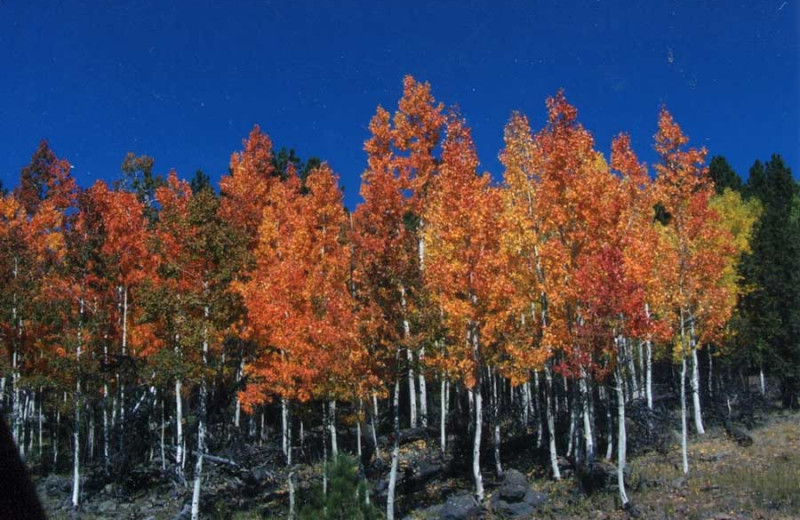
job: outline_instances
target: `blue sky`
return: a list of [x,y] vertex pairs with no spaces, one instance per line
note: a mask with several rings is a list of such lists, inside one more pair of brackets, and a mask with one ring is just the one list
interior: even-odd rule
[[216,181],[253,125],[259,123],[278,146],[293,147],[301,157],[316,155],[328,161],[341,178],[350,208],[357,204],[360,176],[366,163],[363,147],[369,121],[378,104],[394,110],[405,73],[430,82],[436,98],[459,107],[473,129],[482,167],[499,179],[502,173],[498,159],[503,127],[513,109],[526,113],[536,129],[545,122],[544,100],[562,86],[584,125],[594,133],[598,148],[607,153],[612,136],[623,130],[631,134],[636,152],[652,164],[652,142],[659,106],[665,103],[695,144],[706,146],[712,155],[723,154],[743,176],[756,158],[766,159],[773,151],[782,154],[797,176],[800,145],[800,15],[798,0],[610,2],[606,1],[544,2],[395,2],[385,8],[381,2],[232,1],[108,2],[0,0],[0,177],[6,186],[13,185],[41,138],[47,138],[58,155],[71,160],[80,185],[117,178],[125,152],[153,155],[159,173],[174,168],[187,179],[200,167]]

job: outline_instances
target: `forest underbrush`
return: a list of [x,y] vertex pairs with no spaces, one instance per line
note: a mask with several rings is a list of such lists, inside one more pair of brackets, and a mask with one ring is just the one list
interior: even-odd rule
[[[549,496],[532,518],[609,520],[630,518],[719,520],[770,519],[792,519],[800,516],[800,413],[775,409],[756,415],[753,428],[735,427],[752,439],[752,445],[743,446],[721,422],[711,423],[704,436],[692,436],[689,447],[690,473],[683,476],[678,431],[665,432],[666,444],[630,457],[626,484],[633,509],[622,510],[614,485],[590,494],[581,489],[567,459],[563,459],[565,478],[557,482],[549,479],[545,455],[534,449],[508,449],[504,463],[506,471],[513,468],[527,475],[530,487]],[[37,476],[37,489],[51,518],[158,520],[187,517],[191,491],[164,477],[153,467],[136,467],[131,474],[132,485],[93,485],[89,476],[82,511],[75,512],[70,509],[70,475]],[[204,517],[214,519],[282,518],[287,514],[288,500],[284,470],[272,466],[270,454],[276,447],[239,447],[240,455],[247,451],[249,464],[262,464],[254,469],[240,470],[224,465],[211,465],[203,505]],[[458,461],[450,457],[440,461],[446,469],[414,489],[399,487],[400,500],[398,504],[406,513],[401,517],[417,520],[439,518],[443,503],[451,496],[469,492],[472,485],[466,471],[459,471]],[[434,464],[437,450],[427,447],[424,439],[404,444],[401,450],[401,469]],[[297,501],[301,510],[322,473],[318,463],[296,465]],[[486,469],[487,505],[502,481]],[[488,519],[501,518],[486,507],[483,514]],[[373,501],[380,498],[373,487]],[[606,465],[601,455],[597,462]]]

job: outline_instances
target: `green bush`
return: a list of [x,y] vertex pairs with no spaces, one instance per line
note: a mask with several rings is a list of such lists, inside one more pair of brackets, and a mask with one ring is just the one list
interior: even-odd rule
[[375,520],[383,517],[380,512],[374,505],[366,504],[365,499],[367,489],[363,479],[359,479],[358,472],[358,467],[355,459],[346,455],[340,454],[328,464],[328,485],[327,494],[323,495],[321,484],[317,484],[306,497],[300,509],[299,520]]

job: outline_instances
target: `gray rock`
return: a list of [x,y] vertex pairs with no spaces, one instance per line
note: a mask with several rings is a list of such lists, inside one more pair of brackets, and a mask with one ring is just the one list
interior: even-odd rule
[[527,488],[522,501],[510,502],[505,500],[498,494],[494,495],[491,502],[492,511],[496,517],[509,520],[520,520],[530,518],[540,506],[544,505],[548,500],[548,496],[543,493]]
[[71,479],[54,475],[49,475],[44,482],[44,486],[49,496],[54,496],[64,492],[69,492],[72,487],[72,483]]
[[526,476],[522,473],[513,469],[511,469],[506,471],[503,477],[503,481],[499,490],[499,497],[503,500],[511,503],[515,502],[519,502],[523,500],[529,488]]
[[442,509],[439,518],[442,520],[479,520],[481,517],[481,507],[472,495],[465,494],[453,496],[449,498]]
[[105,514],[113,512],[117,510],[117,504],[112,500],[103,500],[97,507],[98,513]]
[[527,504],[535,508],[537,508],[547,503],[548,499],[548,495],[546,493],[540,492],[530,489],[529,488],[525,495],[524,502]]

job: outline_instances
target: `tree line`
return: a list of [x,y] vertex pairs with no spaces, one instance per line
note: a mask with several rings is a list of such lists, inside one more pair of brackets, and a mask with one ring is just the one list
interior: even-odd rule
[[[0,372],[0,401],[22,455],[50,472],[72,461],[74,506],[79,507],[81,474],[86,464],[102,467],[110,479],[141,460],[154,460],[185,485],[193,478],[192,517],[198,517],[204,460],[231,435],[264,441],[271,425],[280,424],[280,442],[288,468],[297,463],[296,450],[314,421],[322,423],[323,461],[337,454],[343,424],[355,425],[358,456],[365,441],[378,449],[377,432],[388,429],[392,440],[386,516],[394,519],[401,427],[435,429],[443,455],[454,437],[470,439],[475,497],[484,499],[482,451],[491,451],[492,470],[502,474],[503,409],[537,433],[537,444],[549,450],[552,478],[560,479],[559,453],[590,468],[597,456],[616,457],[620,499],[625,506],[626,406],[639,399],[653,408],[653,366],[656,360],[676,366],[680,392],[683,472],[690,471],[686,444],[690,426],[703,435],[702,379],[712,394],[723,365],[750,376],[778,381],[784,406],[796,407],[800,372],[800,191],[779,155],[753,166],[745,185],[721,156],[706,164],[707,150],[694,148],[665,107],[659,113],[654,146],[660,160],[650,169],[638,159],[626,134],[617,135],[606,157],[561,91],[547,101],[547,124],[535,131],[525,115],[514,112],[505,128],[501,182],[482,172],[468,125],[458,111],[434,100],[429,85],[408,77],[394,114],[379,106],[369,125],[360,204],[352,213],[345,208],[337,176],[326,163],[275,150],[269,137],[255,126],[215,191],[201,171],[188,183],[172,171],[165,177],[154,174],[152,157],[127,155],[122,178],[111,187],[101,180],[83,190],[73,181],[70,164],[42,141],[15,187],[0,200]],[[700,377],[700,353],[708,356],[708,374]],[[556,434],[560,417],[569,423],[568,436]],[[294,506],[294,474],[287,480]],[[391,412],[384,428],[381,408]]]

